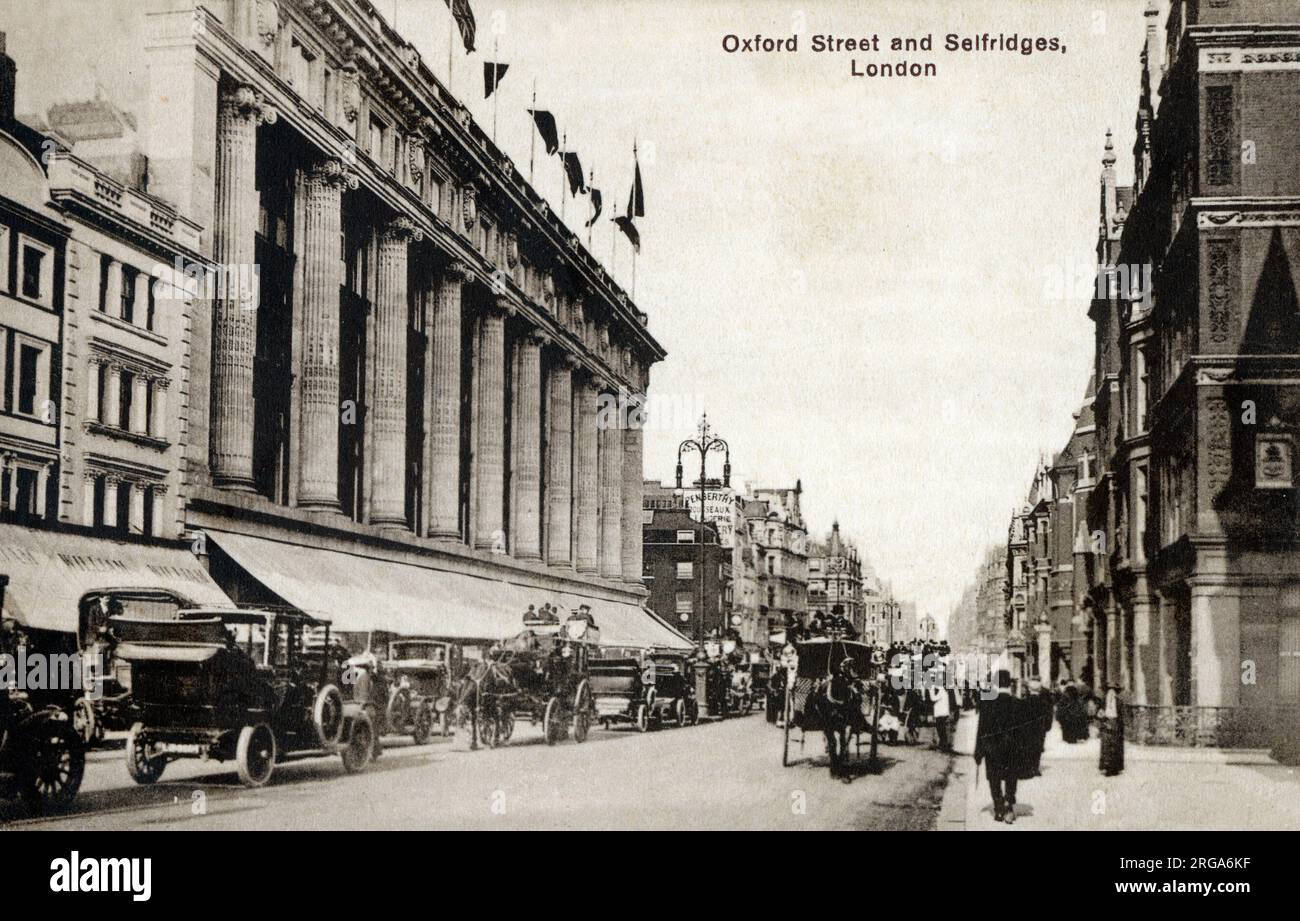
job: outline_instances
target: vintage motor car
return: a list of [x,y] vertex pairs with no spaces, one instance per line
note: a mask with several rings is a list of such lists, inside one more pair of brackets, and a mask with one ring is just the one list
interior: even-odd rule
[[112,617],[111,626],[118,639],[116,656],[130,663],[133,722],[126,744],[127,771],[138,784],[152,784],[160,778],[169,759],[194,757],[234,762],[241,783],[259,787],[270,780],[276,764],[293,756],[339,754],[348,773],[362,770],[372,758],[378,733],[361,701],[345,701],[340,690],[346,651],[330,642],[329,624],[298,611],[232,608],[182,610],[170,621]]
[[450,704],[451,682],[459,675],[460,649],[456,644],[431,638],[415,638],[390,639],[387,648],[388,654],[383,666],[389,681],[386,715],[388,731],[399,734],[410,734],[416,744],[425,744],[435,725],[444,738],[450,731]]
[[[26,692],[19,690],[8,681],[0,689],[0,793],[8,797],[19,796],[31,811],[38,813],[64,808],[75,799],[84,776],[85,748],[66,711],[57,705],[35,703]],[[4,618],[0,620],[0,653],[14,657],[18,646],[24,642],[21,631],[12,619]],[[0,598],[4,583],[0,582]]]
[[637,656],[592,659],[589,666],[589,679],[597,717],[607,730],[615,722],[631,722],[641,732],[671,720],[679,727],[698,720],[698,711],[691,688],[685,677],[686,663],[683,657],[664,653],[646,652]]

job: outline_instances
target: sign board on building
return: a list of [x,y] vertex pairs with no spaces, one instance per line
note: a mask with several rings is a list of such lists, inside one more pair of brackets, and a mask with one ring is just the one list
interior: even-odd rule
[[[704,496],[705,520],[717,527],[721,546],[725,548],[734,547],[736,510],[735,491],[730,488],[705,489]],[[698,490],[686,492],[684,499],[688,512],[693,520],[699,520],[700,494]]]

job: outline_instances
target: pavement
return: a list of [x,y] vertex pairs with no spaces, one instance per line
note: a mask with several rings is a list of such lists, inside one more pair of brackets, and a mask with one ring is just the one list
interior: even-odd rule
[[939,830],[1288,830],[1300,827],[1300,776],[1295,768],[1277,764],[1266,751],[1160,747],[1125,744],[1125,771],[1114,777],[1104,777],[1098,769],[1100,740],[1095,736],[1078,744],[1065,744],[1055,723],[1047,738],[1041,766],[1042,776],[1018,784],[1016,824],[994,823],[990,791],[981,767],[977,786],[973,754],[977,716],[968,712],[961,721],[955,740],[956,757],[938,817]]
[[387,739],[384,755],[360,774],[346,775],[338,757],[319,757],[278,765],[269,785],[255,790],[239,786],[231,765],[193,760],[172,761],[159,784],[140,788],[128,778],[120,748],[92,752],[81,794],[66,815],[30,818],[18,803],[0,803],[0,824],[11,829],[138,829],[142,830],[285,829],[877,829],[922,830],[934,828],[952,758],[926,745],[881,747],[878,773],[868,773],[864,762],[850,785],[830,778],[821,736],[809,736],[802,751],[795,741],[790,767],[782,767],[782,732],[757,713],[724,721],[641,733],[632,728],[595,729],[581,746],[570,739],[547,747],[539,729],[520,722],[509,745],[470,752],[463,736],[415,746],[409,740]]

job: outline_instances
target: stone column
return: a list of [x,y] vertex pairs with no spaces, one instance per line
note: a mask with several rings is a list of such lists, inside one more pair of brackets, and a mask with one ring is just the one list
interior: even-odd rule
[[1242,685],[1242,660],[1240,610],[1241,599],[1239,587],[1220,584],[1194,582],[1191,588],[1190,621],[1192,660],[1189,664],[1193,685],[1192,705],[1203,707],[1235,707],[1239,705]]
[[120,418],[121,368],[115,365],[109,365],[106,382],[107,390],[105,403],[106,417],[103,421],[107,424],[113,426],[119,426]]
[[575,385],[573,406],[574,444],[573,475],[574,491],[575,567],[580,572],[593,573],[598,571],[599,555],[598,435],[596,421],[597,386],[588,376]]
[[88,471],[83,473],[83,500],[82,523],[88,527],[94,525],[95,509],[94,499],[95,495],[95,475]]
[[477,405],[477,425],[475,433],[474,512],[473,547],[502,549],[504,498],[505,318],[513,312],[513,305],[505,297],[497,297],[479,319],[478,338],[478,358],[474,370],[475,377],[474,392]]
[[1051,653],[1052,631],[1051,625],[1045,621],[1035,624],[1037,655],[1037,662],[1038,676],[1045,686],[1050,686],[1052,678],[1051,673],[1051,667],[1052,657]]
[[390,222],[381,232],[377,260],[377,286],[374,327],[375,332],[373,390],[370,402],[373,429],[370,479],[371,487],[369,520],[371,524],[401,525],[405,523],[406,447],[406,411],[408,295],[408,242],[422,236],[409,218],[399,217]]
[[331,158],[314,165],[308,172],[303,186],[304,198],[302,295],[301,422],[298,442],[299,462],[298,506],[307,508],[338,510],[338,450],[340,415],[339,369],[340,289],[344,277],[339,253],[342,190],[350,181],[341,161]]
[[150,287],[154,279],[149,271],[141,271],[136,274],[134,281],[135,286],[134,307],[134,325],[144,328],[149,328],[149,317],[148,312]]
[[573,396],[572,373],[576,363],[569,353],[560,353],[551,364],[547,379],[549,409],[547,521],[547,561],[550,565],[568,568],[573,564],[572,544],[573,488]]
[[596,413],[599,451],[598,464],[600,509],[598,518],[600,531],[599,572],[602,577],[616,580],[622,578],[622,469],[623,453],[621,419],[618,412],[599,411],[600,401],[610,399],[610,385],[606,384],[599,395]]
[[120,317],[121,310],[122,278],[122,265],[115,260],[111,260],[105,277],[106,285],[104,296],[104,313],[114,317]]
[[98,359],[92,359],[88,362],[87,393],[85,412],[85,418],[90,421],[101,421],[99,417],[100,395],[100,381],[99,372],[102,362]]
[[163,484],[154,484],[151,491],[152,515],[154,533],[163,536],[170,536],[170,529],[165,527],[163,523],[165,512],[165,498],[167,491],[167,486]]
[[43,465],[38,469],[35,502],[35,516],[43,519],[46,515],[46,509],[50,469],[50,465]]
[[459,536],[459,523],[462,332],[462,290],[475,277],[465,263],[453,262],[437,283],[431,335],[432,371],[429,381],[432,410],[428,436],[430,447],[427,481],[429,485],[428,536],[456,540]]
[[144,512],[145,490],[144,483],[127,483],[126,488],[130,489],[129,513],[130,517],[129,526],[129,532],[136,534],[144,534]]
[[117,501],[120,478],[111,474],[104,477],[104,498],[103,523],[106,528],[112,528],[117,526]]
[[151,432],[156,438],[168,440],[167,394],[171,383],[169,378],[162,377],[155,379],[153,383],[154,389],[153,406],[154,418],[152,424]]
[[253,371],[256,341],[256,303],[252,293],[233,281],[250,277],[255,258],[254,234],[257,224],[258,196],[255,188],[256,130],[259,122],[274,122],[276,114],[249,85],[236,85],[223,87],[219,97],[216,139],[216,188],[213,230],[213,257],[218,277],[218,291],[212,307],[214,316],[211,381],[211,428],[210,449],[212,478],[219,487],[253,490],[252,456],[254,415]]
[[141,434],[146,433],[148,426],[148,397],[149,379],[144,373],[137,373],[133,380],[133,388],[129,427],[130,431]]
[[622,433],[622,528],[621,551],[622,577],[625,582],[641,584],[643,579],[643,552],[642,511],[644,476],[643,471],[643,452],[644,396],[634,394],[629,401],[627,412],[627,423]]
[[514,408],[512,431],[513,499],[511,550],[518,559],[536,560],[541,558],[540,528],[541,504],[540,488],[541,438],[540,396],[541,392],[541,350],[550,338],[543,333],[533,330],[519,340],[515,367]]

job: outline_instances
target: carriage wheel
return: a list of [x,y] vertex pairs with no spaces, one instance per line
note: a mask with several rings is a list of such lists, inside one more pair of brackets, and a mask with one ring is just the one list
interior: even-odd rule
[[489,714],[481,710],[478,717],[479,737],[481,742],[491,748],[497,747],[500,741],[499,716]]
[[564,729],[561,718],[559,699],[551,696],[547,702],[542,721],[544,737],[547,745],[554,745],[563,737]]
[[155,783],[163,774],[167,761],[164,755],[149,757],[147,740],[140,738],[143,734],[143,724],[136,722],[129,732],[126,744],[126,763],[129,775],[137,784],[148,785]]
[[691,726],[698,725],[700,717],[699,709],[699,705],[697,700],[692,699],[689,703],[687,708],[688,712],[688,720]]
[[675,703],[674,708],[674,713],[676,725],[680,727],[684,726],[687,721],[686,701],[682,698],[678,698]]
[[387,727],[390,732],[399,732],[419,718],[418,713],[413,716],[411,694],[408,688],[396,687],[391,692],[388,700],[385,714]]
[[364,769],[372,758],[375,739],[375,731],[369,715],[364,711],[352,720],[351,732],[346,746],[340,754],[346,773],[357,773]]
[[502,744],[509,742],[512,737],[515,727],[515,717],[512,709],[508,709],[499,717],[499,739]]
[[31,736],[23,741],[26,752],[26,762],[21,773],[21,794],[30,809],[36,813],[67,807],[76,796],[84,776],[85,750],[80,738],[74,728],[68,722],[48,720],[35,727]]
[[239,779],[246,787],[260,787],[268,782],[273,772],[276,754],[276,747],[274,735],[267,724],[259,724],[255,726],[244,726],[240,731],[236,746],[236,766]]
[[640,704],[637,708],[635,717],[636,727],[642,733],[647,732],[649,727],[649,708],[644,704]]
[[585,680],[580,684],[575,696],[574,724],[573,731],[575,742],[581,743],[585,741],[588,735],[591,721],[592,702],[588,684]]
[[332,684],[327,684],[318,692],[313,705],[313,721],[318,739],[323,749],[331,749],[339,742],[343,731],[343,698],[338,688]]

